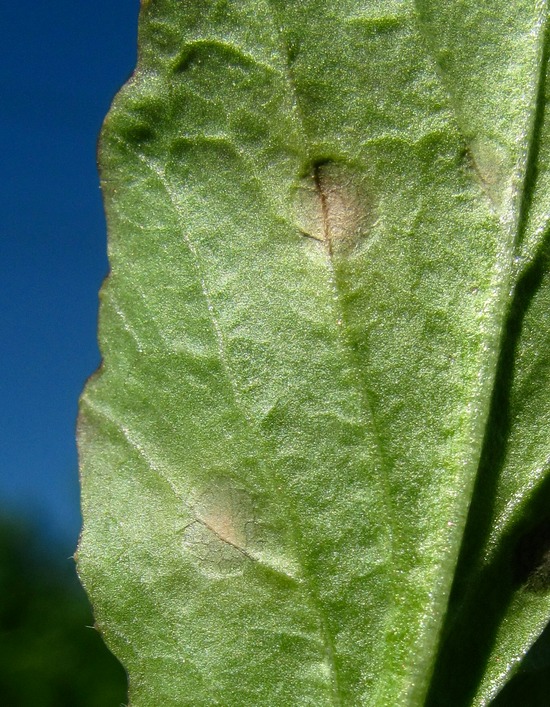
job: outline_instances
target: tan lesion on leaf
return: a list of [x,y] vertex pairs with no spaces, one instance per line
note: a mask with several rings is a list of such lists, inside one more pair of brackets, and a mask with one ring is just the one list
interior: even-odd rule
[[505,215],[505,211],[513,193],[512,180],[510,173],[511,160],[506,148],[495,141],[473,139],[465,148],[463,154],[463,162],[466,171],[472,174],[487,196],[495,213],[502,219]]
[[194,518],[184,529],[184,545],[196,559],[201,561],[202,568],[208,572],[222,575],[240,573],[243,569],[243,562],[257,560],[256,553],[262,545],[261,528],[256,516],[256,511],[251,495],[243,489],[236,487],[229,479],[218,479],[188,504]]
[[313,166],[307,176],[301,180],[295,195],[295,216],[299,231],[303,236],[324,244],[329,255],[348,252],[359,245],[375,221],[374,214],[373,201],[353,178],[352,173],[343,165],[332,162],[322,162]]

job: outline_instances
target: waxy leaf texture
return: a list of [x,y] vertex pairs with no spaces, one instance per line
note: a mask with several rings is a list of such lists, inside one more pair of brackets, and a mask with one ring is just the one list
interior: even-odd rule
[[548,6],[543,0],[285,0],[142,0],[138,66],[113,103],[102,132],[99,158],[109,233],[110,274],[101,290],[100,335],[103,363],[82,394],[79,431],[84,523],[77,564],[106,641],[128,670],[132,706],[401,707],[505,704],[530,662],[524,657],[550,620],[550,129],[547,116]]

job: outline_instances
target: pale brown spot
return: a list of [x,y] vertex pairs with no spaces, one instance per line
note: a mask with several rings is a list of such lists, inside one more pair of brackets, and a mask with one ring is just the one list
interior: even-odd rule
[[303,236],[322,242],[331,256],[337,252],[346,252],[358,245],[374,222],[372,201],[353,179],[351,173],[344,166],[331,162],[314,165],[309,177],[304,178],[296,192],[295,205],[296,218],[299,229]]
[[194,519],[184,530],[184,544],[195,558],[200,560],[202,568],[210,573],[225,575],[239,573],[243,570],[243,562],[256,560],[255,554],[260,548],[262,544],[259,524],[256,518],[254,505],[250,494],[243,489],[237,488],[229,479],[218,479],[194,501],[190,505]]
[[495,141],[487,140],[473,140],[465,151],[465,161],[467,168],[474,173],[478,182],[487,195],[497,214],[501,217],[512,194],[512,185],[510,175],[510,160],[507,150]]

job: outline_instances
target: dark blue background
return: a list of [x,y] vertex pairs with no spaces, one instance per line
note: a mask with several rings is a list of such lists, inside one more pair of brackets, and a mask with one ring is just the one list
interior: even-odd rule
[[1,396],[0,512],[22,514],[39,523],[44,535],[74,548],[80,527],[77,461],[74,433],[78,396],[86,379],[100,363],[96,341],[97,291],[107,271],[105,226],[96,168],[96,141],[99,128],[115,92],[129,76],[135,63],[139,0],[20,0],[0,3],[0,165],[2,186],[0,200],[0,346]]

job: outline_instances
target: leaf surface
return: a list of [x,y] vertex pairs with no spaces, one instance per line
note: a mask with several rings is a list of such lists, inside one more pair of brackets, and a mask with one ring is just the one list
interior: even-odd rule
[[[507,596],[482,614],[485,640],[478,661],[463,660],[456,704],[484,704],[496,694],[549,619],[550,603],[539,565],[524,567],[518,555],[533,554],[533,533],[544,536],[548,440],[547,273],[546,4],[524,0],[513,2],[340,2],[260,0],[189,2],[150,0],[141,7],[139,67],[114,102],[101,136],[100,163],[108,223],[111,272],[101,294],[100,334],[104,363],[83,394],[79,426],[84,522],[78,565],[106,640],[129,670],[132,705],[424,705],[436,664],[429,700],[448,705],[454,656],[471,627],[489,582],[504,574]],[[449,609],[448,601],[461,543],[462,550]]]

